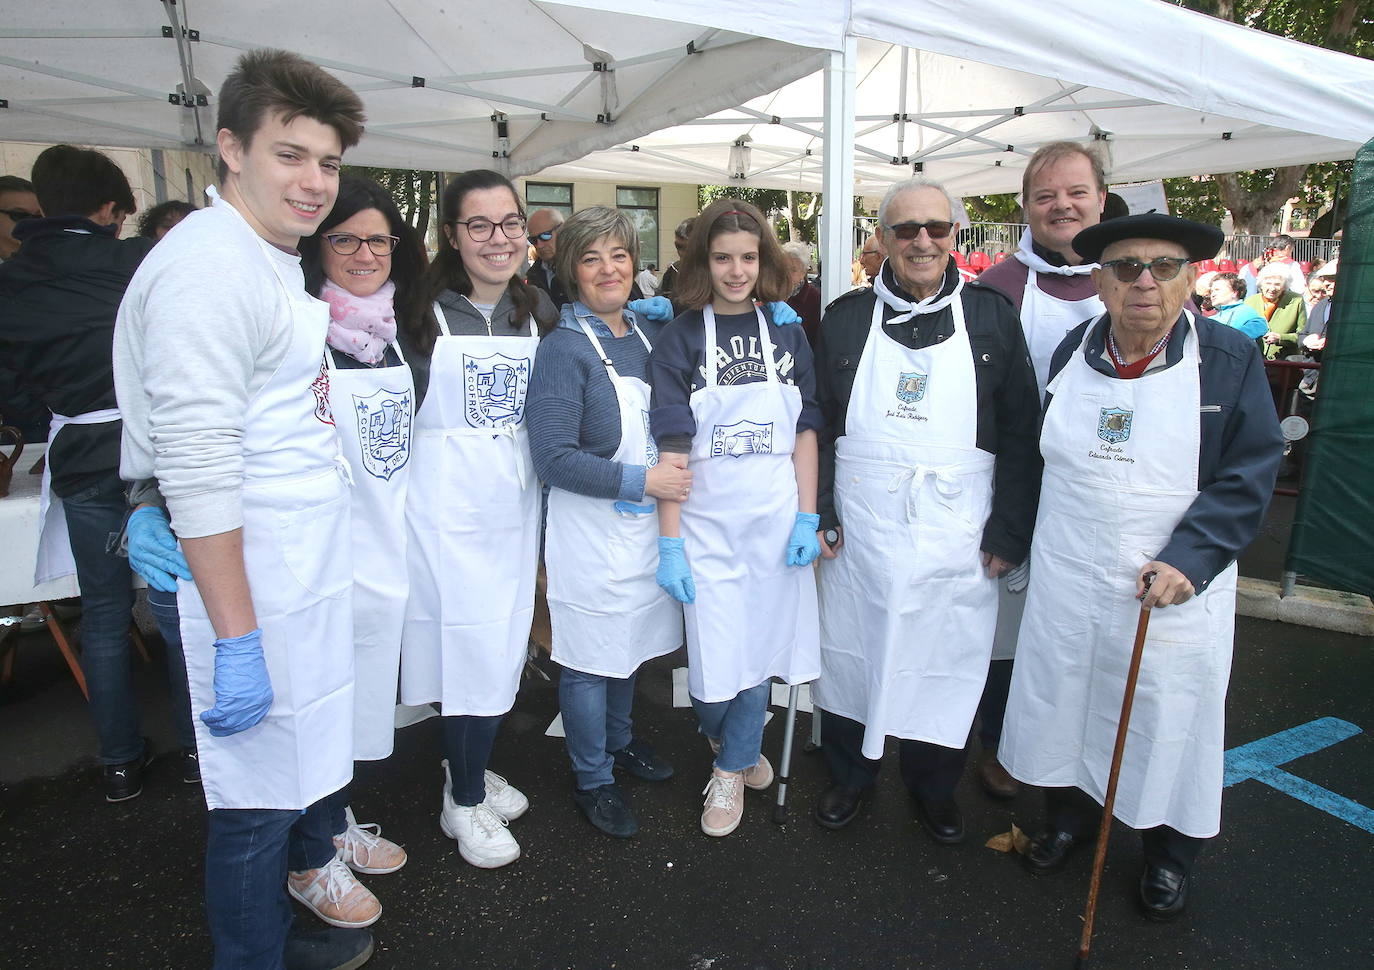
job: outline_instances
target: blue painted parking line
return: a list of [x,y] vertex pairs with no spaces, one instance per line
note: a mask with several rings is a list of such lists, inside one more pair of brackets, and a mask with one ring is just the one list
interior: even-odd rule
[[1374,811],[1359,803],[1285,771],[1280,766],[1364,732],[1357,725],[1332,717],[1321,718],[1229,750],[1225,753],[1224,788],[1252,778],[1364,830],[1374,835]]

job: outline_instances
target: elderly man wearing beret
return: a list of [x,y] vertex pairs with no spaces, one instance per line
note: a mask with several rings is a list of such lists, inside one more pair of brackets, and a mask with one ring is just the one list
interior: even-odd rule
[[1034,837],[1024,862],[1035,873],[1052,871],[1095,832],[1105,792],[1139,607],[1153,608],[1114,808],[1115,818],[1141,831],[1145,862],[1138,892],[1145,916],[1168,921],[1184,909],[1192,864],[1204,843],[1219,832],[1222,782],[1224,705],[1232,652],[1237,554],[1258,534],[1282,454],[1282,440],[1258,349],[1244,334],[1183,310],[1197,273],[1192,262],[1213,257],[1224,239],[1219,229],[1151,212],[1100,223],[1077,234],[1072,249],[1101,267],[1091,274],[1107,311],[1071,331],[1052,358],[1040,441],[1045,464],[1032,555],[1034,583],[1029,591],[999,757],[1011,776],[1046,789],[1048,822]]

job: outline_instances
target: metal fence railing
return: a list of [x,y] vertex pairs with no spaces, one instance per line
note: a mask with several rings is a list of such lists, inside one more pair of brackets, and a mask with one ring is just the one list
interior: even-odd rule
[[[1261,255],[1270,245],[1273,237],[1269,235],[1255,235],[1238,234],[1228,236],[1222,253],[1237,262],[1250,261]],[[1293,258],[1301,263],[1312,263],[1329,260],[1335,253],[1340,241],[1335,239],[1307,237],[1293,237],[1294,245]]]

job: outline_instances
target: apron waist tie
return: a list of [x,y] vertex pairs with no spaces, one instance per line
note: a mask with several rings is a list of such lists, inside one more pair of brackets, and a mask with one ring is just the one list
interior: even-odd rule
[[526,471],[523,463],[520,459],[520,454],[517,445],[517,436],[518,426],[513,423],[498,425],[494,430],[497,436],[507,437],[511,441],[519,485],[522,490],[527,486],[527,478]]
[[902,469],[893,476],[888,485],[887,490],[890,494],[896,493],[905,483],[912,483],[907,495],[906,507],[907,519],[909,523],[916,521],[917,513],[915,505],[920,486],[928,478],[934,478],[937,492],[942,499],[952,499],[957,497],[963,492],[963,485],[960,480],[942,467],[918,465]]

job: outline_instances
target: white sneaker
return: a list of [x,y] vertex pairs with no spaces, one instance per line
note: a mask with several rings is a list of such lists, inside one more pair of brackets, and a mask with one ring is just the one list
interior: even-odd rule
[[333,926],[350,929],[364,928],[376,922],[381,913],[381,906],[376,897],[356,880],[347,866],[337,854],[326,866],[319,869],[289,873],[287,883],[288,893],[325,922]]
[[454,805],[446,792],[440,822],[441,829],[446,836],[457,841],[460,854],[465,861],[479,868],[496,868],[514,862],[520,856],[520,849],[517,842],[507,829],[507,820],[489,807],[485,802],[471,807]]
[[[775,774],[771,764],[766,757],[761,754],[755,765],[745,769],[742,773],[745,787],[752,790],[762,790],[767,788],[774,782]],[[721,744],[718,740],[707,738],[713,754],[719,755]]]
[[[519,818],[528,811],[529,802],[527,797],[503,778],[487,769],[484,773],[484,783],[485,789],[484,804],[508,821]],[[451,776],[448,762],[445,758],[441,761],[445,776],[444,792],[446,805],[451,802]]]
[[346,806],[345,813],[347,827],[342,834],[334,836],[333,842],[343,862],[356,872],[368,874],[385,874],[399,870],[408,861],[405,850],[393,842],[380,836],[380,826],[375,823],[357,823],[351,806]]
[[741,788],[742,774],[735,772],[725,772],[713,767],[712,774],[703,793],[706,797],[700,823],[703,832],[709,836],[722,837],[731,833],[738,827],[742,819],[743,803]]
[[504,778],[488,770],[484,772],[485,790],[485,805],[504,817],[507,821],[516,820],[529,810],[529,799]]

